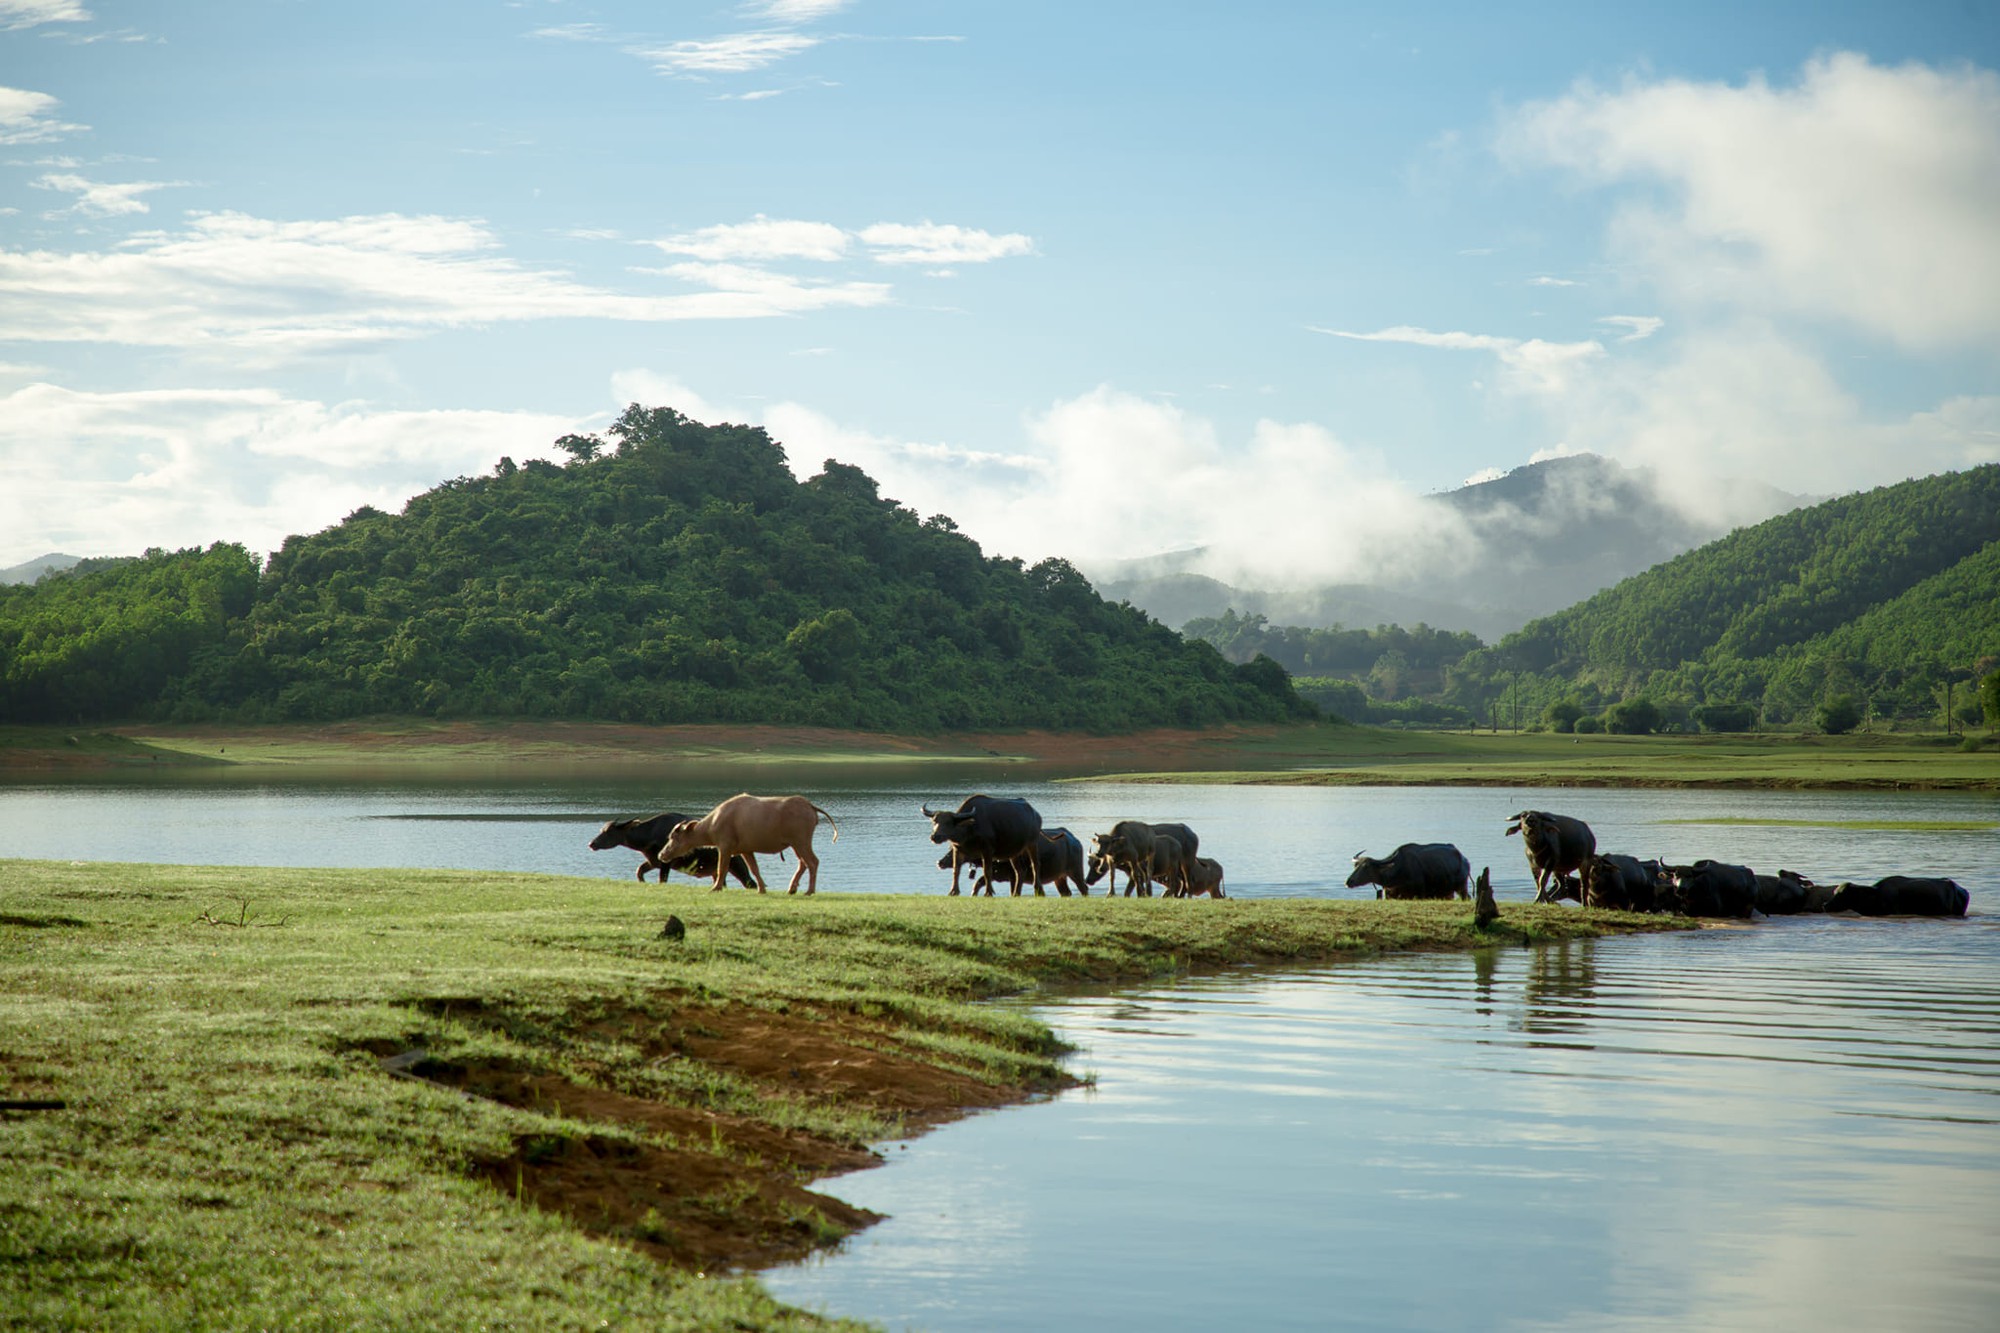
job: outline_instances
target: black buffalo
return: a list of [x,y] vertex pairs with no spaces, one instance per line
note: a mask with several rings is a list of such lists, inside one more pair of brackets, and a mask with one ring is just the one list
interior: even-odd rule
[[1690,866],[1666,866],[1668,888],[1662,897],[1665,910],[1692,917],[1722,917],[1749,918],[1756,907],[1757,876],[1747,867],[1703,859]]
[[[667,863],[658,859],[674,827],[692,817],[678,812],[667,812],[647,818],[608,821],[590,843],[590,849],[597,850],[624,847],[640,852],[643,858],[635,877],[643,881],[649,870],[658,870],[658,882],[666,882],[671,868],[698,878],[715,879],[718,852],[712,847],[699,848]],[[730,871],[745,888],[755,887],[748,864],[740,854],[731,858]]]
[[1042,817],[1028,801],[1018,798],[995,798],[978,793],[965,799],[956,812],[933,811],[926,806],[921,811],[932,823],[931,842],[950,845],[953,876],[951,895],[959,894],[958,875],[960,865],[977,864],[986,879],[986,896],[992,896],[997,863],[1010,863],[1014,885],[1031,879],[1038,894],[1043,883],[1033,849],[1042,831]]
[[[1061,896],[1071,896],[1072,885],[1083,897],[1089,894],[1085,873],[1085,857],[1081,842],[1067,828],[1043,829],[1032,848],[1037,872],[1035,893],[1042,895],[1041,883],[1053,884]],[[1014,861],[994,862],[992,873],[997,882],[1010,884],[1014,894],[1020,894],[1020,885],[1015,881]],[[958,854],[955,848],[939,858],[939,869],[951,869]],[[990,887],[982,875],[971,888],[974,894]]]
[[1216,899],[1223,899],[1227,897],[1223,887],[1224,873],[1223,867],[1214,859],[1203,857],[1194,857],[1185,866],[1185,882],[1180,896],[1199,897],[1205,894]]
[[1470,865],[1468,859],[1452,844],[1403,844],[1386,858],[1372,858],[1357,852],[1346,886],[1352,888],[1372,884],[1378,886],[1377,897],[1389,899],[1414,899],[1469,898]]
[[1756,875],[1755,903],[1757,910],[1768,916],[1823,912],[1833,892],[1791,871],[1781,870],[1774,876]]
[[1570,876],[1577,875],[1596,849],[1595,835],[1588,825],[1579,819],[1537,810],[1526,810],[1513,815],[1505,831],[1508,836],[1520,835],[1537,891],[1536,902],[1550,902],[1564,896],[1582,899],[1581,881],[1572,886],[1568,881]]
[[1643,861],[1628,855],[1606,854],[1589,857],[1581,868],[1582,901],[1585,906],[1601,909],[1646,912],[1654,911],[1664,868],[1659,861]]
[[1842,883],[1834,891],[1827,907],[1830,912],[1854,912],[1866,916],[1914,915],[1962,917],[1969,907],[1969,892],[1951,879],[1898,876],[1888,876],[1870,885]]
[[1127,897],[1136,892],[1143,896],[1151,896],[1155,833],[1152,825],[1137,820],[1125,820],[1115,824],[1110,832],[1093,836],[1088,881],[1092,885],[1108,874],[1107,894],[1115,890],[1115,873],[1122,868],[1128,875]]

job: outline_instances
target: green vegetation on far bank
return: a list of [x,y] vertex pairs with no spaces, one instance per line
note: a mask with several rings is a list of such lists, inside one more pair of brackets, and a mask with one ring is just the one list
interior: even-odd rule
[[110,719],[230,723],[319,722],[382,715],[840,727],[883,732],[1049,727],[1095,733],[1316,717],[1274,663],[1231,664],[1206,643],[1187,640],[1128,605],[1105,602],[1068,562],[990,559],[944,515],[924,518],[884,496],[863,471],[829,459],[808,481],[795,480],[781,445],[756,427],[700,425],[670,409],[633,405],[599,438],[567,435],[568,465],[500,459],[491,475],[452,479],[410,500],[397,515],[363,507],[326,531],[290,537],[266,563],[236,544],[89,564],[0,592],[0,718],[78,725]]
[[139,770],[169,772],[182,765],[383,770],[532,764],[587,768],[714,765],[753,771],[824,765],[950,765],[1005,769],[1025,779],[1050,778],[1361,785],[1608,786],[1957,790],[2000,792],[2000,747],[1966,747],[1957,737],[1909,735],[1630,735],[1424,731],[1320,724],[1145,732],[1110,738],[1042,732],[915,737],[819,729],[620,726],[584,723],[451,723],[422,719],[374,719],[319,727],[140,727],[105,733],[0,726],[0,775]]
[[[728,1272],[807,1253],[870,1220],[806,1182],[869,1162],[865,1143],[1068,1082],[1052,1033],[1022,1009],[975,1002],[1042,986],[1146,980],[1234,964],[1324,961],[1400,948],[1463,948],[1482,943],[1464,903],[995,899],[826,894],[811,900],[557,877],[425,871],[287,870],[0,861],[0,943],[10,981],[0,1000],[0,1099],[61,1106],[0,1112],[0,1307],[23,1326],[212,1327],[825,1327]],[[1509,904],[1492,941],[1558,939],[1686,924]],[[661,937],[668,912],[685,923],[684,939]]]
[[1244,745],[1235,752],[1247,762],[1203,771],[1176,769],[1116,774],[1121,781],[1290,785],[1741,788],[1855,790],[1954,790],[2000,792],[2000,750],[1968,750],[1946,737],[1766,735],[1561,735],[1550,733],[1419,732],[1352,728],[1326,735],[1324,748],[1294,747],[1282,766],[1260,762],[1259,746]]

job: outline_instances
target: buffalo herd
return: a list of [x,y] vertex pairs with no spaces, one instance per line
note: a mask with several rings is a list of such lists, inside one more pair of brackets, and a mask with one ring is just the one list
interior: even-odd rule
[[[1685,865],[1598,851],[1595,835],[1582,819],[1526,809],[1510,817],[1504,833],[1521,838],[1539,904],[1573,899],[1585,907],[1718,918],[1849,912],[1867,916],[1964,916],[1969,893],[1951,879],[1892,875],[1870,883],[1821,884],[1787,869],[1763,875],[1748,867],[1704,859]],[[1225,898],[1222,865],[1200,854],[1199,836],[1187,824],[1121,820],[1085,844],[1067,828],[1047,826],[1028,800],[975,794],[950,811],[921,806],[933,843],[943,849],[936,866],[953,874],[949,894],[959,895],[961,872],[971,869],[970,893],[992,897],[996,886],[1087,896],[1101,882],[1110,897],[1124,873],[1126,895]],[[821,818],[833,826],[832,815],[800,796],[764,797],[745,794],[730,798],[699,818],[677,813],[608,822],[590,842],[593,851],[623,846],[641,853],[638,879],[655,870],[663,883],[672,868],[710,881],[720,891],[732,874],[744,886],[766,891],[756,855],[792,852],[798,860],[788,893],[806,876],[808,896],[815,893],[818,863],[811,841]],[[1374,886],[1382,899],[1472,898],[1476,882],[1468,858],[1452,843],[1404,843],[1382,858],[1356,853],[1347,887]],[[1486,869],[1477,877],[1477,920],[1486,925],[1498,915]]]

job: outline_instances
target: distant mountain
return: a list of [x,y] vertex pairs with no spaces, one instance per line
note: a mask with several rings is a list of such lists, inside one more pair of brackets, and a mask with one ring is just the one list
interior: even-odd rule
[[79,563],[81,558],[64,554],[50,553],[20,564],[0,570],[0,584],[12,584],[33,583],[47,572],[65,570],[73,567]]
[[1541,619],[1460,663],[1459,687],[1470,695],[1526,672],[1537,695],[1564,694],[1603,701],[1644,695],[1668,704],[1745,703],[1758,705],[1768,721],[1800,720],[1831,693],[1864,697],[1881,716],[1936,716],[1935,695],[1946,680],[1963,681],[2000,663],[2000,463],[1878,488],[1783,514],[1676,557],[1556,614]]
[[1755,522],[1811,501],[1758,483],[1732,482],[1714,488],[1728,502],[1697,518],[1672,502],[1661,475],[1586,453],[1549,459],[1424,499],[1442,522],[1463,533],[1464,560],[1455,571],[1414,582],[1345,583],[1290,590],[1233,586],[1204,574],[1208,552],[1198,549],[1090,569],[1102,595],[1131,602],[1172,626],[1233,610],[1264,615],[1274,624],[1306,626],[1400,624],[1472,631],[1489,642],[1661,562],[1713,540],[1743,522]]

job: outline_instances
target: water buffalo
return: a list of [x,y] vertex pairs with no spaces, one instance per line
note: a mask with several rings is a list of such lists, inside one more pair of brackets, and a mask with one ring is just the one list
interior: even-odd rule
[[1226,899],[1223,887],[1224,872],[1222,866],[1212,858],[1194,856],[1184,866],[1184,886],[1179,896],[1190,897],[1209,896],[1215,899]]
[[700,819],[677,823],[658,859],[670,863],[703,847],[713,847],[719,855],[713,890],[722,889],[726,879],[721,867],[742,856],[755,878],[759,893],[767,892],[755,855],[792,850],[799,860],[786,892],[796,893],[800,876],[808,876],[807,896],[815,894],[818,859],[811,844],[820,817],[834,828],[833,840],[838,841],[838,830],[830,814],[801,796],[767,797],[741,793],[722,802]]
[[1154,833],[1153,826],[1135,819],[1117,822],[1110,832],[1093,836],[1088,883],[1093,883],[1108,874],[1112,877],[1106,893],[1115,889],[1115,872],[1124,869],[1129,877],[1126,895],[1131,896],[1135,891],[1144,896],[1151,896]]
[[1581,869],[1582,901],[1585,906],[1609,910],[1648,912],[1655,910],[1663,869],[1659,861],[1641,861],[1634,857],[1620,854],[1592,855]]
[[1963,917],[1969,906],[1969,892],[1951,879],[1889,876],[1867,885],[1844,882],[1835,889],[1826,909],[1831,912],[1854,912],[1866,916],[1915,915]]
[[1756,901],[1756,874],[1747,867],[1703,859],[1690,866],[1665,866],[1668,887],[1662,898],[1666,910],[1693,917],[1728,917],[1747,918],[1753,914]]
[[[1071,896],[1072,885],[1083,897],[1089,894],[1085,876],[1085,857],[1081,842],[1067,828],[1043,829],[1031,848],[1035,863],[1035,893],[1044,897],[1041,883],[1053,884],[1061,896]],[[1021,891],[1016,878],[1014,860],[993,862],[992,876],[994,880],[1012,885],[1014,895]],[[951,869],[959,853],[955,847],[941,856],[938,862],[939,869]],[[971,888],[974,894],[991,887],[983,873]]]
[[1184,897],[1187,884],[1187,868],[1191,859],[1179,839],[1156,829],[1153,841],[1153,857],[1149,871],[1152,882],[1163,886],[1163,897]]
[[1371,884],[1378,886],[1378,898],[1407,899],[1467,898],[1471,871],[1468,859],[1452,844],[1403,844],[1386,858],[1372,858],[1358,852],[1346,884],[1349,889]]
[[1582,898],[1581,884],[1572,888],[1566,882],[1569,876],[1579,873],[1583,865],[1595,851],[1595,836],[1587,824],[1576,818],[1528,809],[1514,815],[1506,829],[1506,835],[1520,835],[1537,890],[1536,902],[1550,902],[1564,896]]
[[[689,816],[676,812],[667,812],[647,818],[608,821],[590,843],[590,849],[597,850],[624,847],[640,852],[643,858],[635,877],[642,881],[649,870],[657,870],[659,882],[666,883],[671,868],[698,878],[714,878],[718,857],[713,848],[701,848],[671,863],[661,861],[659,855],[675,826],[688,820]],[[729,870],[745,888],[755,886],[748,865],[740,855],[731,858]]]
[[951,846],[953,882],[950,894],[959,894],[958,874],[961,864],[978,864],[986,882],[986,895],[992,896],[996,863],[1010,862],[1016,891],[1025,878],[1032,880],[1039,895],[1043,881],[1034,849],[1042,831],[1042,817],[1027,800],[1016,798],[994,798],[981,793],[967,797],[956,811],[933,811],[927,806],[919,807],[932,824],[931,842]]
[[1824,889],[1794,872],[1781,869],[1775,876],[1757,875],[1755,879],[1755,907],[1768,916],[1823,912],[1834,890]]

